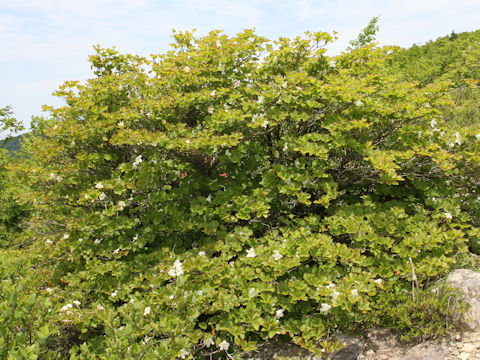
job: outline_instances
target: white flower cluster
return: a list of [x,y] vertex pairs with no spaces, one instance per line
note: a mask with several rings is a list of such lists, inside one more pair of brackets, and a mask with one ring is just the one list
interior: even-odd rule
[[[73,306],[70,302],[69,304],[67,304],[60,309],[60,312],[63,312],[68,315],[73,313],[69,310],[73,308]],[[72,302],[74,303],[73,304],[78,307],[81,305],[81,302],[77,300],[76,300]]]
[[123,201],[119,201],[117,205],[119,206],[121,211],[124,210],[124,209],[126,205],[127,204]]
[[325,313],[330,312],[328,311],[332,308],[331,305],[324,303],[321,304],[320,312]]
[[50,172],[50,179],[53,180],[57,180],[55,181],[60,182],[63,178],[61,176],[57,176],[56,174],[52,172],[51,174]]
[[189,352],[184,349],[182,349],[180,354],[180,358],[183,359],[185,359],[189,354]]
[[283,255],[279,253],[279,251],[278,250],[274,250],[274,252],[272,256],[276,262],[277,261],[278,261],[283,258]]
[[210,346],[215,345],[214,340],[211,338],[203,342],[205,346],[205,347],[210,348]]
[[248,250],[247,251],[246,257],[249,258],[253,258],[257,256],[256,252],[255,254],[255,250],[253,247]]
[[280,308],[282,309],[277,310],[275,314],[276,318],[279,319],[283,317],[284,315],[284,309]]
[[227,351],[229,348],[230,344],[225,340],[223,340],[218,346],[220,351]]
[[142,155],[138,155],[135,159],[134,164],[133,162],[133,167],[136,168],[137,168],[139,164],[143,161],[142,159]]
[[182,265],[182,263],[177,259],[172,267],[168,272],[168,276],[169,275],[173,277],[177,277],[183,275],[184,273]]

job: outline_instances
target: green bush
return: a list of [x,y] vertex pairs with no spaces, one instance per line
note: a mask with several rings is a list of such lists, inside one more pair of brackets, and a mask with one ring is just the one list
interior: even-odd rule
[[53,304],[49,299],[48,293],[52,290],[47,288],[41,291],[35,286],[37,282],[29,274],[31,263],[20,251],[3,250],[0,254],[0,355],[1,359],[34,359],[47,357],[55,359],[55,353],[49,350],[47,344],[52,335],[56,334],[57,329],[54,320]]
[[[29,180],[39,210],[31,230],[37,240],[32,247],[42,253],[37,265],[51,289],[60,340],[66,332],[72,359],[128,359],[219,358],[251,350],[266,339],[285,334],[296,343],[317,353],[334,348],[327,338],[336,330],[348,331],[361,324],[371,324],[371,318],[395,305],[392,294],[409,291],[414,275],[420,287],[432,278],[444,275],[455,263],[457,255],[467,252],[466,242],[478,234],[469,209],[478,208],[478,186],[465,180],[468,173],[479,173],[480,127],[459,128],[438,119],[441,107],[450,106],[444,83],[422,88],[384,70],[391,48],[360,47],[331,59],[324,55],[324,45],[333,39],[326,33],[307,33],[305,38],[270,41],[247,31],[230,38],[216,31],[200,39],[189,33],[176,33],[172,51],[147,59],[100,48],[90,59],[96,77],[83,84],[68,81],[56,94],[65,98],[67,106],[51,109],[51,118],[42,123],[21,171]],[[411,326],[403,315],[387,321],[398,328]]]

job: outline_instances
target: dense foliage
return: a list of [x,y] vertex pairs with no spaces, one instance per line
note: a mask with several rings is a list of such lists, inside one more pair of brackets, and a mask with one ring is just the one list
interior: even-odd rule
[[325,45],[333,40],[329,34],[319,32],[292,39],[267,40],[247,30],[231,38],[216,31],[198,39],[191,33],[175,33],[171,51],[148,59],[98,47],[90,59],[95,77],[85,83],[67,82],[55,94],[65,98],[67,106],[50,109],[51,117],[38,121],[26,151],[28,156],[9,165],[15,175],[28,180],[19,197],[33,199],[29,226],[20,236],[28,246],[9,248],[2,253],[2,268],[0,306],[2,310],[0,354],[12,358],[132,359],[219,358],[238,356],[275,336],[283,336],[319,354],[334,347],[328,337],[338,330],[353,331],[362,326],[383,325],[420,337],[441,333],[449,314],[444,305],[424,293],[429,284],[469,257],[467,244],[478,237],[479,186],[475,175],[480,171],[480,124],[472,119],[469,126],[460,126],[445,116],[455,104],[450,95],[453,86],[441,78],[420,84],[391,69],[405,55],[400,49],[376,47],[370,43],[375,26],[374,20],[347,52],[335,57],[325,57]]

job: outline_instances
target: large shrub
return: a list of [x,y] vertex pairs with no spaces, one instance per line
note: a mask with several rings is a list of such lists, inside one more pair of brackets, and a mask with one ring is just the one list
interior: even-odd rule
[[455,262],[456,255],[466,251],[466,241],[477,232],[464,206],[478,207],[478,187],[459,180],[459,174],[479,171],[480,128],[457,129],[438,118],[439,108],[448,104],[443,84],[421,88],[383,70],[390,48],[359,47],[334,58],[324,56],[324,45],[332,40],[327,33],[307,33],[305,38],[270,41],[247,31],[230,38],[216,31],[200,39],[189,33],[177,33],[170,52],[147,59],[100,48],[90,59],[96,77],[84,83],[68,82],[56,93],[66,99],[67,106],[51,109],[51,119],[43,123],[23,171],[29,174],[40,215],[35,220],[37,247],[43,253],[42,278],[51,289],[59,320],[70,329],[60,331],[52,346],[64,337],[77,339],[71,350],[72,358],[124,358],[163,359],[239,354],[272,337],[284,334],[303,347],[319,352],[332,347],[326,340],[331,333],[373,323],[372,317],[415,296],[427,282],[445,273]]

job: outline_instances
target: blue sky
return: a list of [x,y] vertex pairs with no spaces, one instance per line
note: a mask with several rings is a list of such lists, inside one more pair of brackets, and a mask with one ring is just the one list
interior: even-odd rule
[[246,28],[255,28],[258,34],[269,38],[302,35],[304,31],[338,31],[339,40],[328,48],[330,55],[340,52],[374,16],[380,15],[380,31],[377,36],[377,41],[384,45],[398,45],[407,47],[415,43],[419,44],[454,32],[480,30],[480,0],[299,0],[295,1],[279,0],[110,0],[0,0],[0,40],[2,47],[0,54],[0,107],[12,105],[17,118],[28,124],[32,115],[41,115],[41,104],[60,105],[61,101],[50,94],[66,80],[84,80],[92,76],[87,56],[93,53],[92,46],[98,44],[104,47],[115,46],[122,52],[146,55],[165,52],[171,40],[172,29],[189,30],[196,28],[199,35],[206,34],[209,30],[220,29],[229,34],[234,34]]

